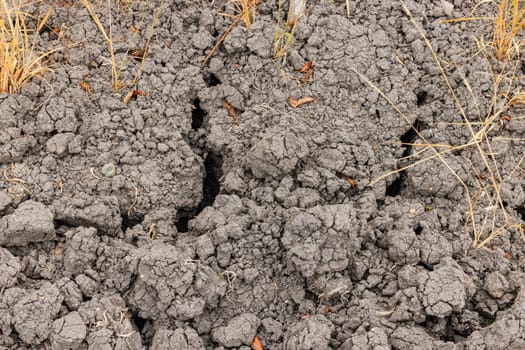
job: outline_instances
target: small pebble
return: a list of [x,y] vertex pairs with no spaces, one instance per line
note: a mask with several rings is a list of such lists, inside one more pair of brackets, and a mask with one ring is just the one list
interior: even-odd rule
[[102,168],[102,174],[106,177],[112,177],[114,176],[116,172],[116,168],[114,164],[112,163],[106,163]]

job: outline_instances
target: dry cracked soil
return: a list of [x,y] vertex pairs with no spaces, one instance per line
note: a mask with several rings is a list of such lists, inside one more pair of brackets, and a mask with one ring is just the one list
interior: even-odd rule
[[[50,28],[60,28],[60,35],[45,29],[34,35],[37,47],[61,47],[50,56],[54,71],[25,85],[19,93],[0,97],[0,349],[236,349],[249,350],[256,335],[265,349],[384,349],[525,349],[524,249],[519,232],[507,229],[483,248],[473,249],[466,214],[469,210],[463,180],[474,193],[484,179],[474,173],[481,161],[472,148],[460,148],[445,155],[456,176],[435,157],[405,169],[403,161],[418,152],[419,137],[383,95],[396,105],[428,140],[437,143],[462,144],[469,136],[456,125],[459,111],[421,34],[397,1],[350,1],[350,17],[344,1],[310,0],[284,60],[273,59],[274,30],[278,12],[277,1],[262,1],[248,31],[242,22],[235,26],[203,69],[200,64],[232,20],[220,13],[230,11],[225,1],[130,1],[127,8],[114,6],[110,16],[105,2],[91,2],[104,27],[111,24],[117,62],[127,57],[120,70],[122,81],[131,81],[138,70],[142,71],[133,89],[142,92],[123,104],[128,89],[112,92],[108,46],[87,10],[77,1],[58,1],[47,23]],[[408,1],[408,7],[438,55],[466,113],[488,113],[493,93],[493,77],[473,38],[489,37],[491,23],[481,20],[446,22],[442,20],[470,16],[477,2],[456,0]],[[511,121],[497,132],[499,143],[493,143],[498,164],[512,164],[525,150],[518,141],[525,129],[516,110]],[[514,172],[500,192],[508,218],[520,223],[525,212],[524,173]],[[130,49],[144,48],[156,19],[144,64],[129,55]],[[299,71],[308,60],[313,61],[311,77],[304,83]],[[494,14],[494,5],[485,2],[478,6],[476,16]],[[45,13],[48,3],[38,1],[27,10],[36,15]],[[293,109],[288,97],[316,99]],[[372,185],[372,180],[394,171]]]

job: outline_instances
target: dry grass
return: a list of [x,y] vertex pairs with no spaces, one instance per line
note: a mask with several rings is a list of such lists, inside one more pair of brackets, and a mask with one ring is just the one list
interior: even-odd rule
[[[508,61],[514,57],[518,56],[525,41],[520,31],[525,27],[525,5],[523,1],[517,0],[501,0],[497,5],[497,13],[495,17],[489,16],[475,16],[473,15],[481,5],[491,1],[481,1],[474,6],[470,16],[466,17],[443,20],[442,23],[455,23],[467,21],[488,21],[492,22],[492,39],[489,45],[494,49],[495,58],[503,62]],[[482,37],[478,43],[478,47],[485,49],[486,45]]]
[[[41,76],[47,72],[52,71],[47,61],[49,55],[56,51],[56,49],[41,53],[35,53],[34,44],[30,39],[32,31],[28,28],[27,19],[32,17],[23,11],[24,1],[18,0],[0,0],[0,92],[5,93],[16,93],[26,83],[34,77]],[[51,12],[49,11],[36,27],[40,28],[43,27]]]
[[294,0],[290,1],[289,11],[288,11],[285,22],[282,21],[282,0],[278,0],[278,15],[274,35],[274,49],[273,55],[274,59],[284,59],[288,51],[292,44],[296,27],[300,18],[304,15],[306,0]]
[[525,40],[519,35],[525,24],[525,7],[523,1],[515,0],[501,0],[498,6],[498,11],[497,16],[494,22],[494,29],[492,45],[494,47],[496,57],[501,61],[507,60],[513,56],[513,54],[518,54]]
[[230,14],[224,13],[222,14],[233,19],[233,21],[228,27],[221,35],[215,44],[209,52],[203,61],[201,65],[201,69],[206,65],[208,61],[213,55],[221,44],[226,38],[233,28],[241,21],[245,22],[246,29],[249,29],[251,25],[255,18],[257,7],[263,0],[231,0],[230,3],[234,5],[235,11],[234,9],[235,14]]
[[94,10],[89,0],[81,0],[81,2],[88,12],[108,45],[108,49],[110,57],[111,67],[111,84],[113,91],[118,91],[125,87],[133,87],[137,82],[143,67],[146,58],[153,33],[156,23],[160,14],[160,10],[157,10],[155,14],[151,25],[146,44],[144,49],[140,49],[140,56],[141,62],[133,80],[127,83],[122,80],[122,71],[131,49],[132,43],[136,41],[137,36],[140,31],[138,30],[134,33],[127,50],[124,56],[118,63],[115,54],[113,42],[112,29],[113,24],[111,8],[111,1],[107,0],[107,9],[109,17],[108,32],[101,23],[100,19]]
[[[415,133],[420,142],[409,145],[417,149],[416,153],[404,158],[409,164],[387,173],[372,181],[370,185],[403,171],[433,160],[438,160],[463,188],[468,211],[465,217],[465,230],[471,235],[473,247],[478,248],[485,246],[495,238],[505,232],[517,232],[525,239],[523,229],[519,220],[513,221],[507,213],[507,207],[502,198],[501,192],[506,183],[523,170],[521,166],[525,156],[515,161],[511,168],[494,149],[494,144],[498,142],[523,142],[525,139],[504,137],[500,133],[505,124],[501,121],[509,122],[506,114],[510,108],[525,102],[525,94],[519,88],[515,88],[517,66],[510,70],[506,64],[497,73],[492,69],[490,57],[486,46],[478,44],[478,48],[488,64],[493,82],[489,111],[485,115],[478,111],[478,117],[469,116],[462,104],[448,77],[441,60],[433,48],[420,25],[416,22],[405,3],[401,1],[404,11],[426,44],[432,55],[450,95],[459,113],[461,121],[447,125],[467,130],[469,137],[467,142],[456,145],[432,143],[416,128],[409,117],[384,93],[374,83],[358,72],[353,70],[385,99]],[[483,169],[486,175],[474,177],[479,181],[472,181],[456,171],[458,158],[451,154],[461,154],[464,150],[466,154],[475,154],[481,163],[474,165],[469,158],[463,158],[472,168],[472,172],[476,174]],[[475,102],[475,98],[471,87],[467,80],[463,78],[463,86]],[[505,58],[511,57],[505,52]]]
[[[284,58],[293,41],[295,28],[299,19],[304,15],[306,0],[291,0],[289,3],[289,9],[285,21],[282,20],[283,17],[282,0],[278,0],[278,19],[276,25],[274,34],[273,57],[276,59]],[[249,29],[255,18],[257,7],[263,0],[231,0],[228,2],[234,6],[234,14],[224,13],[222,14],[234,20],[222,34],[214,46],[209,52],[201,65],[201,69],[206,65],[209,60],[234,27],[240,22],[243,21],[247,29]]]
[[230,0],[230,2],[234,7],[234,14],[223,13],[224,16],[229,17],[235,20],[235,19],[239,18],[239,20],[243,21],[248,30],[255,19],[257,9],[257,5],[261,3],[261,0]]
[[114,91],[120,90],[124,86],[120,79],[120,75],[121,71],[118,69],[113,46],[112,29],[112,20],[111,15],[110,4],[109,0],[108,0],[109,20],[109,31],[107,32],[101,22],[98,16],[91,5],[90,0],[81,0],[82,5],[86,8],[105,40],[108,46],[108,50],[110,55],[111,65],[112,78],[111,85]]
[[132,0],[117,0],[118,4],[122,6],[124,8],[129,8],[131,4],[134,1]]
[[[483,167],[487,173],[486,179],[480,179],[477,188],[468,185],[445,163],[447,167],[459,180],[465,191],[465,197],[469,208],[466,218],[466,225],[470,225],[470,230],[475,248],[483,247],[504,232],[514,229],[522,229],[519,222],[511,222],[504,202],[501,195],[502,188],[514,173],[513,169],[504,168],[499,156],[493,149],[494,143],[504,140],[496,131],[500,126],[500,119],[513,102],[507,101],[502,103],[501,98],[509,93],[514,84],[515,76],[513,70],[509,76],[506,63],[500,73],[495,73],[490,64],[490,60],[483,47],[478,45],[481,53],[487,62],[493,78],[492,95],[489,111],[483,118],[479,112],[480,117],[474,120],[467,115],[442,66],[439,57],[432,47],[428,39],[424,36],[423,31],[415,21],[407,7],[403,4],[405,11],[424,39],[432,54],[463,121],[462,126],[467,128],[471,137],[468,143],[454,147],[454,150],[472,147],[477,153],[482,164],[478,165]],[[468,81],[464,78],[463,83],[474,100],[474,95]],[[520,161],[515,164],[515,168],[519,166]],[[511,141],[523,141],[518,138]],[[505,53],[506,57],[511,57]]]

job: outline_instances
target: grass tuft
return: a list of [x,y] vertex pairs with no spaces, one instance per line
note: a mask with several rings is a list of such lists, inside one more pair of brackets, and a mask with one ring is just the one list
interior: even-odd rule
[[306,0],[291,0],[288,13],[284,22],[282,20],[282,0],[278,0],[278,16],[274,34],[274,53],[273,55],[274,59],[280,59],[285,57],[293,41],[296,27],[300,18],[304,15]]
[[[30,42],[30,30],[27,25],[26,17],[32,17],[23,12],[24,1],[18,0],[0,0],[0,92],[5,93],[16,93],[26,83],[34,77],[40,76],[52,70],[47,61],[49,55],[58,50],[56,49],[41,53],[36,53],[34,49],[34,42]],[[43,26],[50,14],[50,10],[40,22],[39,27]]]
[[525,7],[523,1],[515,0],[501,0],[498,6],[498,11],[497,16],[494,22],[494,29],[492,45],[494,47],[496,56],[498,60],[502,61],[510,59],[513,55],[518,53],[524,42],[523,38],[518,35],[525,25]]
[[234,19],[239,18],[239,20],[243,21],[248,30],[255,19],[257,9],[257,5],[260,4],[261,0],[229,0],[234,5],[235,9],[235,15],[223,13],[224,16],[229,17]]

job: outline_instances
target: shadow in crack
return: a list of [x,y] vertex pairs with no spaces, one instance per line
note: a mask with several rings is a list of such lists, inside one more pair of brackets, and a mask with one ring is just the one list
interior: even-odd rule
[[204,164],[205,166],[205,173],[202,192],[203,196],[201,201],[195,210],[182,210],[177,213],[177,220],[175,224],[177,228],[178,232],[188,232],[188,225],[189,221],[200,213],[205,208],[213,204],[216,197],[220,191],[220,185],[219,180],[223,174],[222,167],[223,159],[221,155],[211,152],[209,152],[205,158]]
[[[412,127],[401,136],[400,139],[402,145],[403,151],[402,158],[410,156],[413,148],[412,143],[416,140],[417,136],[416,129],[420,132],[423,125],[418,119],[413,124],[413,129]],[[386,192],[386,196],[394,197],[399,195],[403,189],[405,185],[406,171],[403,170],[398,172],[398,178],[387,187]]]
[[199,98],[195,98],[192,103],[193,104],[193,108],[191,118],[192,116],[192,121],[191,126],[193,130],[196,130],[202,127],[204,120],[207,115],[206,111],[203,110],[200,105],[200,101]]
[[223,173],[222,169],[223,159],[221,155],[211,152],[209,152],[206,157],[204,162],[205,168],[205,175],[203,185],[203,198],[198,207],[196,215],[201,212],[204,208],[213,204],[215,197],[219,194],[220,190],[220,186],[219,179],[222,177]]

